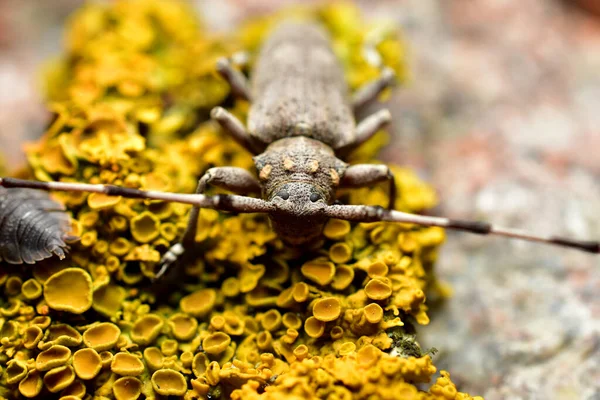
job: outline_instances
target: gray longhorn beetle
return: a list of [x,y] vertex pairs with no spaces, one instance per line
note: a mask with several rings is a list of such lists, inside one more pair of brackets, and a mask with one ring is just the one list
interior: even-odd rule
[[[233,94],[251,102],[246,129],[238,119],[221,107],[212,109],[211,116],[235,140],[254,155],[258,178],[243,169],[232,167],[211,168],[200,178],[195,195],[141,190],[118,186],[76,183],[46,182],[1,178],[0,185],[9,188],[27,188],[55,191],[93,192],[130,198],[151,199],[192,204],[188,225],[180,242],[171,247],[163,257],[156,278],[160,277],[194,241],[199,210],[205,208],[241,213],[267,213],[274,229],[285,242],[293,246],[306,245],[319,237],[327,220],[333,218],[358,222],[388,221],[440,227],[485,235],[491,234],[575,248],[592,253],[600,253],[600,242],[584,241],[547,235],[538,235],[519,230],[499,227],[485,222],[469,221],[411,214],[393,210],[396,193],[393,175],[387,166],[367,164],[349,165],[340,159],[371,137],[391,120],[389,110],[378,111],[356,124],[354,115],[377,98],[381,91],[392,84],[395,77],[391,70],[384,68],[379,79],[367,84],[351,96],[341,67],[332,49],[327,33],[314,23],[289,22],[279,25],[265,42],[259,54],[250,82],[225,59],[218,60],[217,69],[230,85]],[[373,206],[335,204],[336,189],[362,187],[389,181],[389,209]],[[226,189],[237,194],[208,196],[203,194],[208,184]],[[262,199],[244,196],[251,193],[262,193]]]

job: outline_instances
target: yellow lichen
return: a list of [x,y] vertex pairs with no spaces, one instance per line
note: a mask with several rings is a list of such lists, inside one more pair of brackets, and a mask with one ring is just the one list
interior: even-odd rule
[[138,399],[142,392],[143,386],[141,381],[134,377],[129,376],[123,377],[115,381],[112,389],[116,400],[133,400]]
[[476,400],[483,400],[483,397],[478,396],[472,397],[467,394],[462,393],[458,392],[455,385],[451,382],[450,378],[450,374],[446,371],[441,371],[440,374],[441,375],[430,389],[430,393],[437,396],[441,399]]
[[98,193],[93,193],[88,196],[87,200],[89,207],[93,210],[100,209],[104,209],[113,207],[121,200],[121,196],[109,196],[104,194]]
[[261,320],[261,324],[264,329],[268,331],[274,331],[280,328],[282,321],[282,317],[279,311],[275,309],[271,309],[263,315]]
[[196,317],[201,317],[209,313],[212,309],[216,300],[216,292],[212,289],[201,289],[181,299],[180,304],[182,311]]
[[[233,399],[306,398],[443,398],[458,393],[446,374],[426,394],[414,384],[428,381],[435,370],[429,357],[400,358],[388,354],[412,328],[411,322],[428,323],[425,292],[436,282],[432,268],[444,230],[403,224],[328,221],[320,246],[304,252],[285,246],[270,227],[265,215],[220,213],[211,209],[200,212],[195,240],[171,275],[151,285],[159,259],[186,229],[189,205],[77,193],[56,194],[73,216],[72,226],[81,240],[72,244],[70,259],[6,272],[0,267],[0,284],[7,298],[0,308],[2,378],[23,396],[38,397],[58,392],[65,397],[122,398],[178,396],[193,400],[230,392]],[[206,118],[213,105],[232,106],[231,111],[244,122],[250,104],[231,100],[228,86],[215,70],[215,60],[241,49],[250,50],[250,66],[233,65],[251,76],[256,53],[269,29],[287,13],[249,23],[233,35],[213,35],[201,29],[188,6],[175,0],[118,0],[112,3],[89,3],[73,16],[67,36],[67,54],[52,69],[46,84],[53,118],[43,139],[26,147],[32,175],[38,179],[122,185],[133,189],[168,190],[192,194],[199,178],[210,166],[232,166],[252,170],[252,157]],[[378,24],[365,24],[352,6],[330,4],[291,13],[321,22],[330,33],[351,89],[379,76],[383,65],[393,68],[402,80],[404,72],[403,46],[394,30]],[[419,213],[436,204],[435,193],[412,172],[392,166],[400,194],[394,208]],[[343,204],[388,204],[386,184],[338,193]],[[349,163],[370,163],[387,138],[383,130],[350,155]],[[372,48],[381,52],[381,65],[372,65]],[[37,359],[50,371],[43,373],[35,369]]]
[[79,314],[88,310],[92,305],[92,280],[89,274],[85,270],[78,268],[66,268],[51,276],[44,283],[44,298],[50,308],[57,310],[70,312],[75,314]]
[[182,364],[185,368],[188,368],[192,366],[194,355],[195,354],[190,351],[184,351],[180,356],[180,360]]
[[296,284],[291,288],[293,289],[292,294],[293,299],[298,303],[301,303],[306,301],[307,300],[310,293],[310,288],[307,284],[303,282],[300,282]]
[[376,324],[380,322],[382,320],[383,316],[383,309],[379,305],[375,303],[371,303],[364,308],[364,311],[365,317],[369,323]]
[[358,365],[364,367],[369,368],[374,365],[378,361],[382,354],[380,350],[374,346],[369,344],[357,351],[357,361]]
[[341,314],[342,310],[340,302],[337,298],[331,297],[327,298],[323,298],[316,301],[313,307],[313,315],[318,321],[328,322],[336,320]]
[[225,323],[223,328],[225,332],[229,335],[239,336],[243,334],[246,328],[246,325],[244,321],[240,319],[240,317],[234,313],[230,312],[225,312],[224,315]]
[[117,326],[111,323],[99,323],[87,329],[83,334],[83,341],[85,345],[99,352],[104,350],[108,350],[114,347],[118,339],[121,332]]
[[18,294],[22,289],[22,286],[23,282],[21,277],[15,276],[8,276],[4,285],[4,291],[7,296],[14,296]]
[[153,214],[147,211],[146,211],[133,218],[131,221],[131,233],[134,239],[141,243],[146,243],[151,241],[158,237],[160,233],[159,230],[159,219]]
[[45,329],[49,327],[52,321],[50,317],[46,315],[39,315],[34,317],[31,321],[31,326],[36,326],[40,328],[41,329]]
[[18,383],[25,378],[28,372],[27,365],[23,361],[12,359],[7,364],[5,373],[6,375],[6,382],[11,385]]
[[33,279],[28,279],[30,280],[25,281],[21,287],[22,295],[28,300],[34,300],[41,296],[42,292],[42,287],[37,280]]
[[336,290],[340,291],[346,289],[352,282],[355,273],[353,268],[343,265],[336,268],[335,275],[331,283],[331,287]]
[[388,298],[392,295],[392,289],[389,283],[384,280],[380,279],[372,279],[365,287],[365,292],[367,296],[371,299],[376,300],[384,300]]
[[91,348],[84,349],[81,349],[74,353],[72,363],[75,373],[80,379],[89,380],[95,378],[102,368],[102,360],[97,351]]
[[168,321],[172,331],[173,336],[177,339],[181,341],[186,341],[192,339],[196,332],[198,325],[197,320],[184,313],[180,313],[171,316]]
[[302,326],[302,322],[301,318],[297,315],[293,313],[289,312],[286,312],[282,317],[282,321],[283,323],[286,328],[298,329]]
[[339,240],[343,238],[350,232],[351,226],[349,222],[344,220],[330,219],[324,229],[323,234],[328,238],[334,240]]
[[199,352],[194,357],[192,363],[192,370],[195,376],[198,377],[202,376],[206,372],[209,363],[208,358],[205,353]]
[[45,350],[57,344],[69,347],[74,347],[80,345],[82,342],[82,335],[75,329],[71,326],[66,324],[56,324],[50,326],[46,329],[44,337],[38,345],[38,349]]
[[387,265],[382,261],[377,261],[369,265],[369,266],[367,270],[369,276],[371,277],[382,276],[382,277],[387,275],[389,270]]
[[237,296],[240,292],[240,286],[239,281],[236,277],[231,277],[226,279],[223,283],[221,287],[221,291],[225,297],[233,297]]
[[61,345],[54,345],[47,349],[43,351],[37,355],[36,360],[36,369],[39,371],[47,371],[56,367],[66,364],[71,356],[71,352],[69,348]]
[[108,368],[112,362],[113,357],[113,353],[112,353],[108,351],[103,351],[98,354],[100,358],[102,366],[102,368]]
[[330,335],[333,340],[337,340],[342,338],[344,333],[344,329],[341,326],[337,325],[333,327],[332,327],[330,331]]
[[131,245],[129,241],[127,239],[120,237],[121,238],[116,238],[109,246],[109,251],[113,254],[117,256],[123,256],[129,253],[130,248],[131,250]]
[[312,338],[318,338],[324,334],[325,328],[325,323],[319,320],[313,316],[306,319],[304,326],[304,329],[307,335]]
[[338,354],[341,356],[346,356],[353,353],[356,349],[356,344],[352,342],[344,342],[346,343],[342,344],[338,350]]
[[138,376],[142,374],[144,370],[144,365],[140,359],[134,355],[129,353],[119,352],[113,358],[111,364],[111,371],[119,375],[128,376]]
[[202,342],[202,346],[205,352],[213,355],[221,353],[227,348],[231,342],[231,337],[224,333],[220,332],[216,332],[207,336]]
[[20,381],[18,388],[20,393],[25,397],[30,398],[34,398],[38,396],[41,392],[43,388],[43,384],[42,377],[39,371],[34,370],[30,370],[27,375],[24,379]]
[[47,390],[52,393],[56,393],[66,388],[73,382],[75,378],[75,374],[71,366],[66,365],[52,369],[45,374],[43,378],[43,382]]
[[352,255],[352,251],[350,247],[347,243],[340,242],[333,244],[329,250],[329,256],[332,261],[337,264],[341,264],[347,262],[351,259]]
[[115,316],[122,306],[123,301],[126,297],[126,290],[120,286],[110,284],[106,284],[94,290],[93,295],[93,302],[92,306],[94,310],[103,315],[110,317]]
[[69,400],[82,399],[85,395],[87,390],[85,385],[80,381],[76,380],[60,392],[62,400]]
[[302,265],[301,270],[302,274],[308,279],[320,285],[326,285],[330,283],[333,279],[335,275],[336,270],[334,265],[330,262],[323,260],[314,260],[306,263]]
[[186,381],[182,374],[176,371],[168,369],[162,369],[153,373],[151,380],[152,385],[154,389],[158,394],[166,396],[182,396],[185,394],[187,387]]
[[24,336],[24,340],[23,344],[26,349],[31,349],[35,348],[42,338],[44,333],[40,327],[36,325],[32,325],[25,330]]
[[143,356],[146,363],[152,370],[156,370],[162,368],[163,364],[164,358],[163,354],[159,348],[155,347],[148,347],[143,351]]
[[162,354],[163,354],[168,357],[175,355],[178,351],[179,343],[175,340],[170,339],[166,339],[161,343],[161,347],[160,347]]
[[135,342],[141,345],[147,345],[153,342],[159,335],[164,323],[162,318],[153,314],[147,314],[136,320],[131,330],[131,339]]

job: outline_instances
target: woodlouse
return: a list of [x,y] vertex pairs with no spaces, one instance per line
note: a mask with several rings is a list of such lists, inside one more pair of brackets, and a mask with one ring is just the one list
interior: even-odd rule
[[12,264],[32,264],[55,255],[62,259],[64,258],[68,249],[67,241],[72,238],[67,234],[69,228],[69,216],[64,211],[64,206],[50,198],[47,193],[37,190],[16,188],[12,189],[0,188],[0,260]]

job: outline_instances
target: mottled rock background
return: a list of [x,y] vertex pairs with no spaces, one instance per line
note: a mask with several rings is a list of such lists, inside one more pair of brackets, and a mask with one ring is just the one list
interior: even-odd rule
[[[587,13],[568,0],[421,0],[375,1],[358,1],[368,16],[395,20],[403,29],[408,47],[412,81],[397,90],[390,104],[395,120],[395,135],[384,154],[384,160],[414,167],[438,189],[441,201],[438,213],[463,218],[482,218],[507,225],[586,238],[600,238],[600,132],[600,18]],[[460,389],[492,399],[600,399],[600,258],[551,247],[450,233],[438,266],[439,274],[454,287],[454,297],[432,309],[432,323],[418,332],[424,346],[437,346],[436,366],[449,370]],[[0,147],[9,165],[24,163],[19,149],[22,141],[40,136],[48,117],[41,102],[37,76],[41,62],[60,52],[62,28],[69,13],[84,2],[77,0],[0,0]],[[248,16],[262,14],[294,2],[281,0],[198,0],[194,1],[212,29],[228,30]]]

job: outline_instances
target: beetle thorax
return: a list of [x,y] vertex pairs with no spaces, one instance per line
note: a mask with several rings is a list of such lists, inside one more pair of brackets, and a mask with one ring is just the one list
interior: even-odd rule
[[324,215],[324,208],[331,203],[335,195],[335,191],[347,166],[344,162],[336,158],[331,148],[316,140],[305,137],[293,137],[279,140],[268,146],[265,152],[254,158],[263,190],[263,199],[270,201],[276,206],[270,217],[274,229],[286,242],[296,245],[302,244],[317,238],[321,233],[327,219]]

